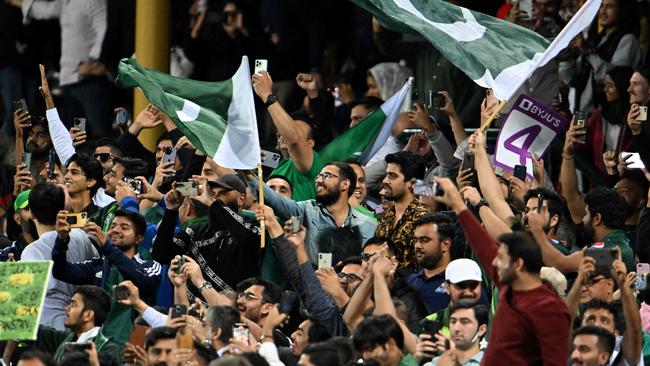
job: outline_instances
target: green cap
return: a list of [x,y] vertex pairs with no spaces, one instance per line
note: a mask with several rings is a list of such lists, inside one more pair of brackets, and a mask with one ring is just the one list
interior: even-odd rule
[[22,192],[16,197],[16,198],[14,202],[14,212],[17,212],[18,210],[26,208],[29,204],[29,194],[32,190],[27,190]]

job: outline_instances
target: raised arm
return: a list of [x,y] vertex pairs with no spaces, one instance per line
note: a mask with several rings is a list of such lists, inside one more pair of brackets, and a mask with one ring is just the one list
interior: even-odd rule
[[[311,169],[313,161],[313,151],[308,142],[308,131],[294,121],[280,104],[277,100],[266,108],[275,126],[287,145],[291,157],[296,167],[302,174],[306,174]],[[252,76],[254,90],[265,104],[272,93],[273,82],[270,76],[267,72],[263,71]]]
[[541,214],[537,213],[536,210],[528,214],[528,227],[535,240],[540,246],[543,260],[545,265],[556,268],[563,273],[569,273],[577,271],[584,255],[583,252],[576,252],[566,256],[563,254],[551,244],[543,228],[544,224],[544,220]]
[[[493,240],[497,240],[500,235],[513,232],[492,210],[488,205],[481,205],[478,209],[478,213],[485,228]],[[463,199],[473,206],[475,207],[480,204],[481,198],[480,194],[475,187],[467,186],[460,190]]]
[[612,274],[615,279],[620,290],[623,309],[624,320],[626,325],[621,347],[624,358],[628,365],[637,365],[642,352],[642,344],[641,321],[640,315],[633,288],[636,276],[632,273],[627,273],[626,266],[620,258],[620,249],[618,249],[618,259],[613,262],[612,269]]
[[46,116],[48,123],[48,128],[52,143],[59,158],[62,164],[64,164],[76,153],[71,136],[60,118],[50,91],[44,67],[43,65],[39,65],[41,80],[41,85],[39,88],[41,94],[44,99],[46,107]]
[[576,223],[581,222],[585,211],[585,204],[582,196],[578,189],[577,175],[574,157],[574,144],[585,144],[577,138],[585,134],[586,132],[582,129],[577,129],[572,122],[570,127],[566,134],[565,142],[562,154],[562,161],[559,179],[562,189],[562,196],[567,200],[567,204],[571,215],[572,221]]

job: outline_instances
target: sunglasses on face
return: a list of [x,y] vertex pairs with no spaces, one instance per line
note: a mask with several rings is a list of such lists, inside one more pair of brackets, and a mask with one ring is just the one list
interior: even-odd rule
[[111,153],[96,153],[92,155],[101,162],[106,162],[114,157],[113,156]]
[[361,281],[362,279],[356,275],[352,273],[347,273],[341,272],[337,274],[338,278],[344,283],[346,284],[351,283],[357,281]]
[[605,279],[604,275],[599,277],[592,277],[588,279],[585,281],[585,285],[586,287],[590,287],[596,284]]

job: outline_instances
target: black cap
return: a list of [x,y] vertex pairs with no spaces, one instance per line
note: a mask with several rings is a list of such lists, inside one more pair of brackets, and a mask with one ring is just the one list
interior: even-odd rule
[[235,190],[243,194],[247,193],[246,192],[246,186],[244,182],[240,178],[235,175],[231,174],[221,175],[216,181],[209,181],[208,183],[211,187],[215,186],[223,188],[229,190]]

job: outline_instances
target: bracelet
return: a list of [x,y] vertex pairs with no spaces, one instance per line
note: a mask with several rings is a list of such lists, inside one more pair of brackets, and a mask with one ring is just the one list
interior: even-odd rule
[[206,289],[211,288],[213,287],[211,283],[209,281],[205,280],[198,289],[201,292]]
[[563,152],[562,153],[562,158],[565,160],[572,160],[574,159],[574,155],[572,154],[567,154]]
[[484,206],[489,207],[489,203],[484,199],[482,199],[473,207],[478,211],[480,211],[480,208]]

